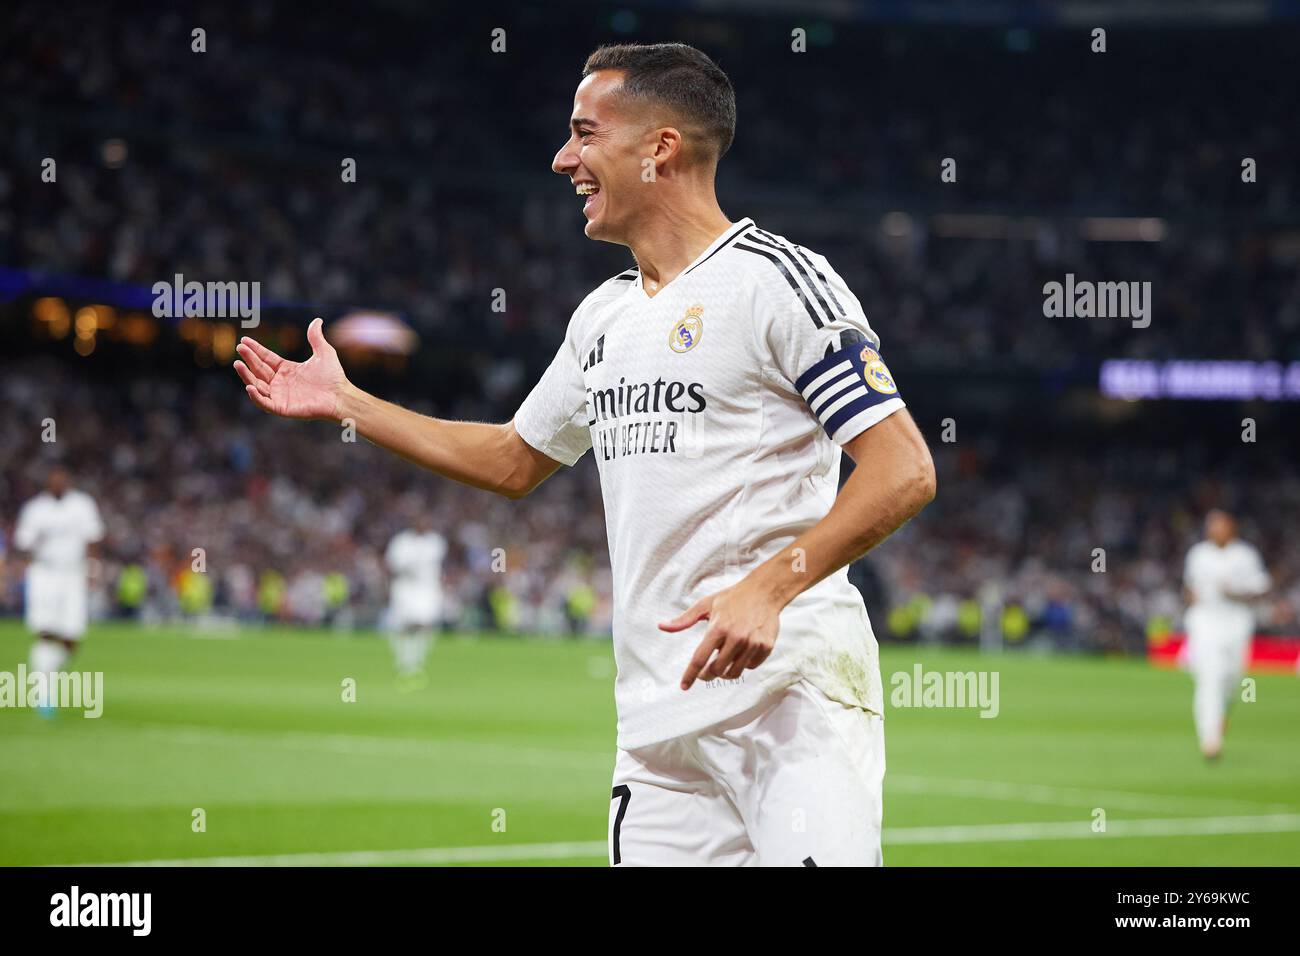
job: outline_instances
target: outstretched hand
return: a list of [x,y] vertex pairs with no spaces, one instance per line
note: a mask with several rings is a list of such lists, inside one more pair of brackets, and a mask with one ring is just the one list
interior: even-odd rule
[[303,419],[338,419],[343,392],[347,382],[335,349],[327,342],[322,331],[323,321],[318,316],[308,327],[307,336],[313,355],[305,362],[296,362],[285,359],[260,343],[248,337],[243,337],[235,349],[242,360],[234,362],[234,368],[245,384],[246,391],[255,404],[263,410],[280,416]]

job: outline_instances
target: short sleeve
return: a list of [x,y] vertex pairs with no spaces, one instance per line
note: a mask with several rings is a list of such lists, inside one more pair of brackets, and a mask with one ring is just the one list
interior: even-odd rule
[[87,495],[84,499],[87,514],[86,533],[86,540],[91,543],[102,541],[105,535],[105,529],[99,509],[94,499]]
[[36,521],[36,508],[34,502],[27,502],[20,511],[13,538],[13,545],[16,550],[31,552],[37,544],[38,532]]
[[767,331],[761,346],[765,359],[804,400],[831,439],[842,445],[904,406],[899,389],[882,356],[879,336],[872,330],[856,297],[824,258],[803,248],[786,244],[780,281],[766,283],[758,310],[768,318],[759,325]]
[[586,394],[581,368],[573,340],[575,322],[571,321],[565,338],[548,368],[521,405],[514,418],[514,425],[519,434],[529,445],[567,466],[573,466],[591,446]]
[[401,569],[404,535],[398,533],[389,543],[385,551],[384,562],[390,572],[396,573]]
[[1252,546],[1247,552],[1248,557],[1246,562],[1247,574],[1246,589],[1262,595],[1272,587],[1272,580],[1264,564],[1259,552]]

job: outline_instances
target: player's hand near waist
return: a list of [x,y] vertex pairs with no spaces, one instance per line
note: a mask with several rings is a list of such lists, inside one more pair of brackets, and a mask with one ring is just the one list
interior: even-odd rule
[[688,690],[696,680],[710,681],[719,677],[730,680],[739,678],[743,670],[759,667],[771,653],[779,632],[779,616],[782,606],[769,589],[751,574],[734,585],[699,600],[683,614],[658,626],[668,632],[682,631],[703,620],[709,620],[709,626],[682,676],[681,689]]
[[757,667],[770,655],[778,634],[780,611],[800,593],[864,554],[923,508],[935,495],[936,482],[932,459],[920,433],[906,410],[900,410],[847,442],[844,447],[856,463],[870,462],[870,468],[858,467],[844,484],[828,514],[737,584],[697,601],[683,614],[659,625],[662,630],[677,633],[706,618],[711,622],[683,675],[681,687],[687,691],[696,679],[737,678],[744,669]]

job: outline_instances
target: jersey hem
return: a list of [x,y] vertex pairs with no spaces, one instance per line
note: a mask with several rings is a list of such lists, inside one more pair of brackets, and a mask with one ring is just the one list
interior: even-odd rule
[[770,696],[780,693],[804,678],[796,671],[792,670],[769,678],[744,694],[737,694],[732,701],[732,705],[720,712],[710,712],[705,719],[701,720],[702,715],[690,715],[674,721],[668,721],[657,724],[655,729],[633,734],[619,729],[616,741],[618,749],[628,751],[641,749],[681,737],[697,734],[753,708]]
[[532,426],[526,419],[522,421],[516,416],[513,422],[516,433],[531,447],[550,458],[568,467],[572,467],[582,457],[581,455],[571,456],[566,455],[553,448],[551,443],[540,439],[535,435],[526,434],[532,430]]

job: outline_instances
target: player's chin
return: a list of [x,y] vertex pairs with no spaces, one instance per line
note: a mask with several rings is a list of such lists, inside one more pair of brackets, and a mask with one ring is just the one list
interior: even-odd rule
[[588,222],[584,228],[585,236],[590,239],[612,243],[627,245],[622,236],[622,230],[618,228],[603,216],[598,216]]
[[584,227],[584,232],[587,237],[593,239],[608,239],[610,232],[610,221],[605,209],[604,198],[598,193],[594,202],[583,208],[583,214],[587,221]]

